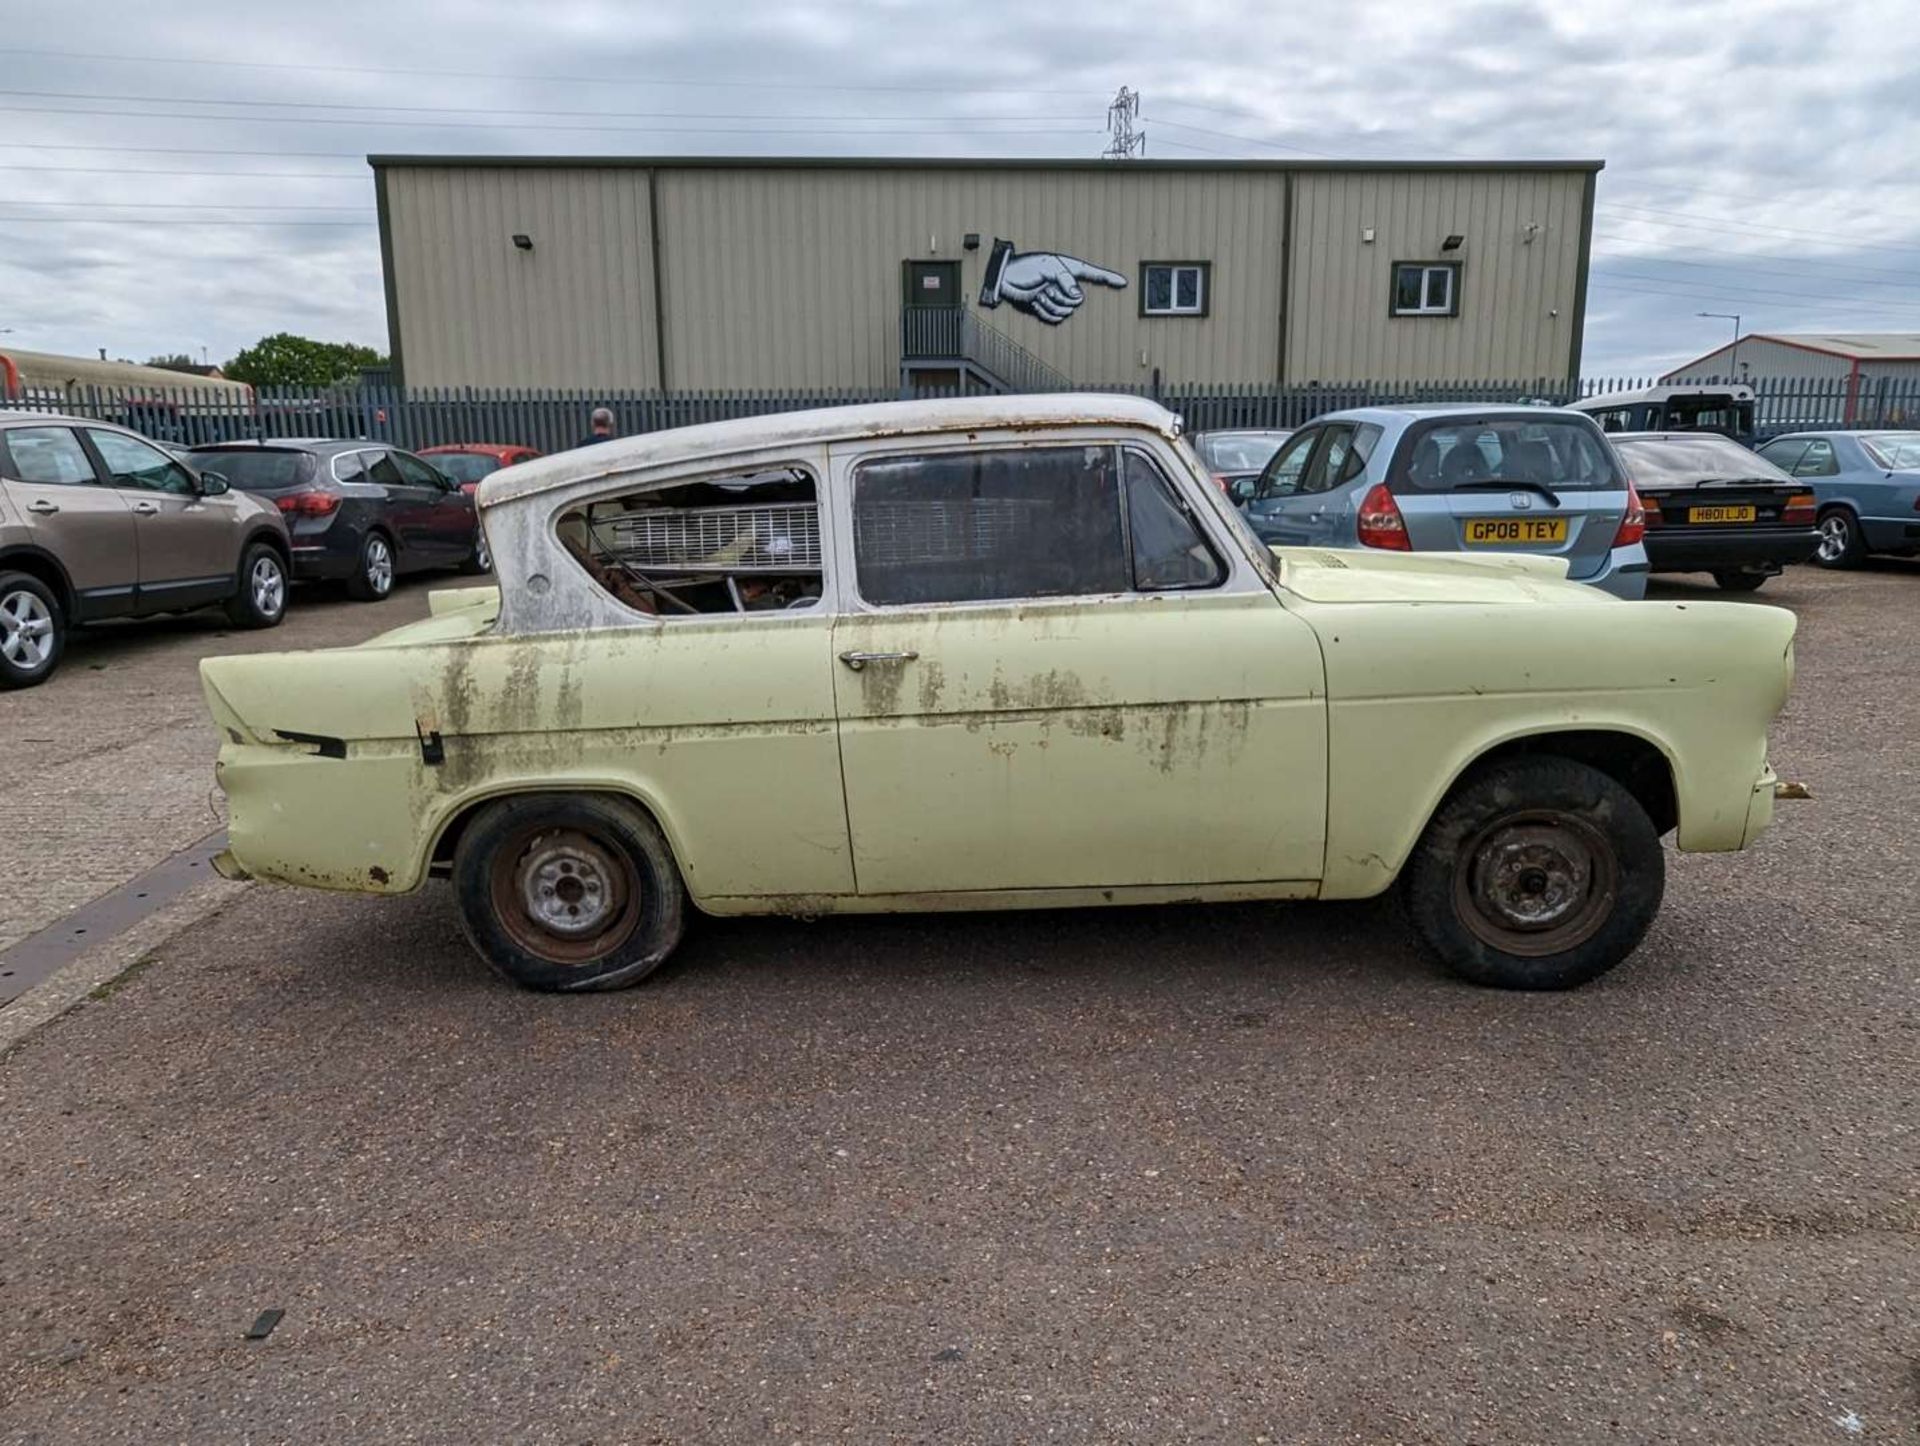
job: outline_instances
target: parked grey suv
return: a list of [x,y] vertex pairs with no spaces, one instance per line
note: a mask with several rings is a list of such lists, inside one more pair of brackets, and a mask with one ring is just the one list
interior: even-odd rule
[[40,414],[0,417],[0,687],[17,688],[44,682],[58,667],[68,627],[108,618],[174,613],[220,603],[238,627],[274,627],[284,617],[290,561],[289,535],[277,509],[232,489],[218,471],[196,471],[127,428],[69,417]]

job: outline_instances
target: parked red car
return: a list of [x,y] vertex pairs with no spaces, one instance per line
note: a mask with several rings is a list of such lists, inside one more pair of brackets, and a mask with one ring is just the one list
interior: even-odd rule
[[458,482],[466,493],[472,494],[480,480],[496,470],[541,456],[541,452],[528,447],[510,444],[462,443],[423,448],[419,455],[430,459],[432,465]]

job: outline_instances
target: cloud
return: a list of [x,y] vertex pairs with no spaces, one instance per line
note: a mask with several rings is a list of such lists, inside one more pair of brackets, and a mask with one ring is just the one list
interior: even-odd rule
[[[7,27],[9,73],[21,90],[70,92],[72,98],[0,96],[7,132],[7,202],[0,202],[0,290],[17,345],[138,356],[178,350],[227,355],[272,330],[384,344],[384,317],[366,152],[1097,155],[1107,100],[1122,82],[1142,91],[1154,156],[1603,157],[1586,353],[1591,369],[1658,370],[1718,342],[1727,326],[1693,311],[1741,311],[1748,329],[1902,329],[1920,325],[1920,109],[1911,104],[1920,40],[1896,0],[1862,0],[1839,13],[1779,0],[1714,0],[1653,10],[1631,1],[1457,0],[1415,6],[1375,0],[1116,0],[1076,16],[1004,0],[931,10],[914,0],[820,3],[558,0],[553,4],[335,1],[323,14],[224,0],[187,9],[101,0],[83,12],[45,8]],[[22,54],[27,50],[113,53],[139,62]]]

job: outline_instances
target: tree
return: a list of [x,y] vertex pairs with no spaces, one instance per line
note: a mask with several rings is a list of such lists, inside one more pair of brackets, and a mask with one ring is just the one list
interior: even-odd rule
[[386,365],[386,358],[371,348],[345,343],[321,342],[285,332],[268,336],[236,355],[223,369],[226,377],[258,386],[298,386],[321,387],[353,381],[363,368]]
[[160,356],[150,357],[144,365],[157,368],[182,372],[197,373],[200,367],[189,354],[177,353]]

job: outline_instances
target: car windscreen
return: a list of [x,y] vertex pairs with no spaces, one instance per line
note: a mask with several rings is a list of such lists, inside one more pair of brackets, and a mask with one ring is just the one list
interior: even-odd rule
[[1225,433],[1208,435],[1199,439],[1199,449],[1209,469],[1218,473],[1256,473],[1262,470],[1291,433],[1277,431],[1260,433]]
[[1564,416],[1473,416],[1414,424],[1401,439],[1389,478],[1395,488],[1442,492],[1500,482],[1537,484],[1554,489],[1624,490],[1625,481],[1597,428],[1589,419]]
[[1885,469],[1894,470],[1920,469],[1920,432],[1877,435],[1861,439],[1861,444],[1875,464]]
[[460,483],[474,483],[500,468],[502,464],[494,455],[470,453],[434,453],[426,459],[441,472]]
[[311,477],[311,459],[304,452],[251,448],[197,449],[189,454],[191,465],[201,472],[214,471],[225,477],[231,487],[239,490],[269,492],[301,486]]
[[1643,490],[1690,486],[1709,480],[1731,480],[1787,483],[1792,479],[1779,467],[1730,439],[1704,436],[1679,438],[1615,439],[1614,443],[1634,483]]

